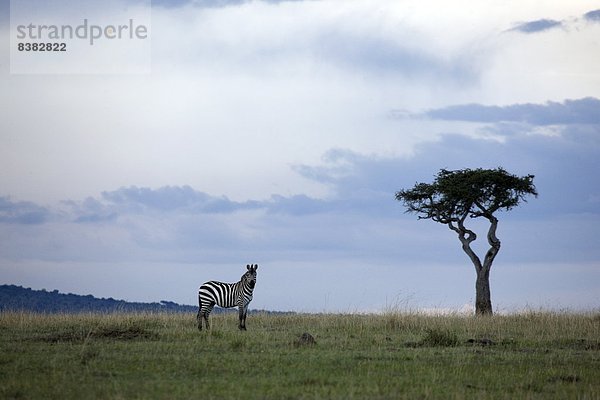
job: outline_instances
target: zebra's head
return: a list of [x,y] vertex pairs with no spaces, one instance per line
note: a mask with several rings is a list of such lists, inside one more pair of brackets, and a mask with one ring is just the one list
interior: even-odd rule
[[255,287],[257,274],[256,271],[258,267],[258,264],[248,264],[247,267],[247,271],[244,275],[243,274],[242,281],[247,282],[249,286],[253,289]]

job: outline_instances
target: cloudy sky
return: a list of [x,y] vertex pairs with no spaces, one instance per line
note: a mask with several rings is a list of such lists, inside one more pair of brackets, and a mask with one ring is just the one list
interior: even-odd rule
[[[0,283],[136,301],[172,301],[196,305],[198,285],[207,280],[236,281],[250,262],[260,264],[252,308],[304,311],[383,311],[396,308],[464,309],[474,303],[475,271],[452,230],[431,221],[418,221],[393,198],[397,190],[431,180],[440,169],[503,167],[516,175],[534,174],[539,197],[499,216],[502,248],[491,271],[492,301],[497,310],[509,311],[530,308],[587,310],[600,308],[600,15],[597,1],[458,1],[308,0],[286,1],[202,0],[164,0],[152,2],[151,15],[151,72],[119,70],[115,73],[10,73],[10,7],[2,2],[0,32]],[[114,1],[110,5],[136,15],[140,2]],[[479,252],[485,251],[485,243],[475,244]],[[475,224],[482,234],[487,226]]]

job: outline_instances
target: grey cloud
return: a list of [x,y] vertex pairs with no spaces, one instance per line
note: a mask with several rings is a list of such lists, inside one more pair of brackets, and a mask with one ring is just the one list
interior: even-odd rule
[[563,26],[563,22],[549,19],[541,19],[539,20],[531,21],[519,24],[510,30],[512,31],[516,31],[524,33],[534,33],[544,31],[551,29],[556,28]]
[[196,190],[189,186],[167,186],[156,189],[132,186],[111,191],[103,192],[99,199],[88,198],[81,202],[71,201],[63,202],[73,215],[72,221],[82,223],[99,223],[113,221],[120,216],[133,215],[208,215],[229,214],[240,211],[262,210],[271,214],[305,215],[326,212],[332,209],[327,202],[302,195],[298,195],[287,197],[274,194],[268,199],[259,201],[251,200],[240,202],[233,201],[224,196],[213,196]]
[[53,214],[46,208],[31,202],[22,201],[16,202],[11,201],[9,197],[0,197],[0,223],[8,223],[30,225],[41,224],[47,221]]
[[238,211],[249,210],[264,210],[270,213],[279,213],[297,215],[326,211],[325,204],[318,200],[310,198],[304,195],[298,195],[287,197],[273,194],[270,199],[260,201],[250,200],[243,202],[232,201],[225,196],[212,196],[196,190],[189,186],[167,186],[156,189],[134,187],[124,188],[110,192],[103,192],[102,198],[124,210],[135,212],[141,212],[146,209],[156,210],[162,212],[177,212],[193,214],[226,214]]
[[598,10],[596,10],[590,11],[584,14],[584,19],[591,22],[600,22],[600,9]]
[[430,110],[424,113],[426,117],[438,120],[493,123],[500,122],[508,122],[527,123],[535,125],[600,124],[600,99],[591,97],[574,100],[566,100],[561,103],[551,101],[544,104],[535,104],[529,103],[504,106],[490,106],[479,104],[456,105],[443,108]]
[[89,197],[80,202],[69,200],[62,201],[62,206],[68,209],[73,221],[77,223],[97,223],[114,221],[118,218],[118,214],[114,209],[110,209],[103,203],[92,197]]
[[[508,31],[530,34],[551,30],[557,28],[573,28],[577,29],[577,24],[580,18],[572,18],[568,19],[560,20],[546,19],[542,19],[520,23],[513,27]],[[593,10],[581,15],[583,20],[594,23],[600,22],[600,10]]]
[[71,201],[65,202],[73,214],[73,221],[83,223],[100,223],[114,220],[121,216],[135,214],[143,215],[164,214],[208,214],[229,213],[237,210],[258,208],[258,204],[251,201],[240,203],[232,201],[225,196],[219,197],[212,196],[195,190],[189,186],[167,186],[156,189],[132,186],[122,188],[112,191],[104,191],[99,199],[89,198],[81,202]]
[[196,191],[189,186],[167,186],[155,189],[132,186],[133,187],[123,188],[113,191],[102,193],[102,198],[108,202],[127,210],[141,212],[145,210],[173,211],[176,210],[187,210],[191,212],[206,213],[213,213],[230,212],[237,209],[248,208],[253,208],[253,203],[250,202],[242,203],[233,202],[224,196],[220,197],[211,196],[202,192]]

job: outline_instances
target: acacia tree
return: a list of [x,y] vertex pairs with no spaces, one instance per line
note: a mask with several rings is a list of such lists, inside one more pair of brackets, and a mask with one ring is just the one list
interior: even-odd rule
[[[457,234],[463,249],[474,265],[476,272],[476,315],[492,315],[492,309],[489,277],[492,264],[502,245],[496,234],[498,220],[493,213],[500,210],[509,210],[523,202],[528,194],[537,197],[537,192],[531,175],[520,177],[507,173],[503,168],[491,169],[478,169],[450,170],[441,169],[432,184],[418,183],[411,189],[397,191],[395,200],[402,201],[408,212],[417,214],[419,219],[429,219],[446,225]],[[490,246],[485,255],[483,262],[470,246],[477,238],[476,233],[465,226],[466,218],[481,218],[487,219],[490,225],[487,234],[487,240]]]

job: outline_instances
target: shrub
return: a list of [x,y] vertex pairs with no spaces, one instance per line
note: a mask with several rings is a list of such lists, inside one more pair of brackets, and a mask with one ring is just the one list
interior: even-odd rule
[[421,346],[442,347],[450,347],[457,346],[459,342],[458,336],[453,331],[436,328],[430,328],[425,331],[425,335],[421,341]]

